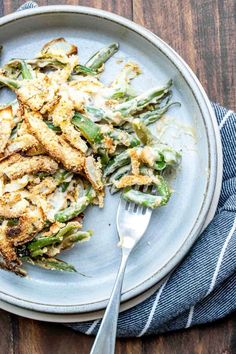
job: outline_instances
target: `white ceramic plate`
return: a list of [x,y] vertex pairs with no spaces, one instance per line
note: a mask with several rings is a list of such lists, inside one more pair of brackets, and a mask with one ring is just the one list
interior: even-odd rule
[[[11,313],[24,317],[36,320],[49,322],[64,323],[75,323],[88,321],[95,320],[103,316],[104,310],[95,311],[82,313],[66,313],[62,314],[41,312],[39,311],[35,311],[23,308],[0,300],[0,308]],[[222,164],[222,150],[220,136],[216,122],[214,122],[214,127],[216,135],[217,149],[217,154],[219,157],[218,161],[218,165],[217,182],[215,191],[211,206],[204,225],[202,230],[206,228],[209,223],[214,215],[217,205],[221,188],[222,172],[223,165]],[[126,301],[122,303],[120,308],[120,312],[127,310],[137,305],[145,300],[153,294],[161,285],[166,278],[164,278],[149,289],[145,291],[138,296]],[[168,273],[167,277],[170,275]]]
[[[10,15],[0,19],[0,42],[4,47],[2,62],[14,57],[32,57],[47,40],[62,36],[78,46],[82,64],[94,51],[109,43],[117,40],[120,44],[120,50],[106,65],[103,81],[109,82],[120,67],[116,59],[132,59],[140,64],[143,74],[135,80],[134,86],[141,92],[155,85],[162,85],[171,77],[174,81],[174,99],[181,101],[181,108],[173,108],[170,114],[182,132],[176,139],[170,139],[173,145],[183,149],[183,162],[172,184],[175,192],[167,206],[155,211],[146,235],[134,251],[127,268],[123,291],[122,301],[127,301],[138,296],[153,286],[171,271],[185,255],[198,236],[209,212],[217,182],[221,177],[217,170],[222,157],[217,153],[215,119],[211,106],[199,82],[183,60],[166,44],[150,32],[134,23],[116,15],[90,8],[66,6],[50,6]],[[107,193],[105,207],[102,211],[94,207],[86,211],[85,228],[94,228],[94,236],[91,241],[77,246],[72,250],[64,254],[64,259],[75,265],[86,277],[76,274],[50,272],[35,267],[27,266],[29,274],[28,278],[20,278],[4,271],[0,271],[0,299],[11,304],[30,310],[59,314],[86,313],[103,309],[109,297],[120,259],[120,251],[117,245],[117,237],[115,225],[115,218],[118,201],[118,196],[111,196]]]
[[[36,320],[48,322],[65,323],[75,323],[89,321],[98,319],[103,317],[104,310],[100,310],[96,311],[81,313],[63,313],[65,314],[43,312],[31,310],[8,303],[0,300],[0,308],[4,310],[20,316]],[[162,284],[166,278],[164,278],[151,288],[146,291],[138,296],[131,299],[127,301],[122,303],[120,307],[120,312],[127,310],[137,305],[142,302],[153,294]]]

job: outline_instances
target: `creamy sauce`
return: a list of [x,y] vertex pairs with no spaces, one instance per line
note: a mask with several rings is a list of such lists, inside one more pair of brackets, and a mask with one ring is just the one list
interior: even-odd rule
[[175,148],[187,151],[196,151],[196,145],[197,141],[196,132],[195,128],[189,125],[179,122],[179,119],[176,117],[168,115],[164,115],[156,124],[156,132],[160,140],[164,143],[169,144]]

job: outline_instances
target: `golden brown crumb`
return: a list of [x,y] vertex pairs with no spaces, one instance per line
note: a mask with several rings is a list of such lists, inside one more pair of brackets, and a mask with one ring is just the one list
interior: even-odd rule
[[0,162],[0,175],[6,175],[9,179],[13,180],[21,177],[25,175],[26,174],[34,174],[38,172],[42,172],[53,173],[57,171],[58,165],[53,159],[47,156],[40,156],[26,157],[20,156],[20,159],[19,159],[15,162],[9,164],[10,157],[7,161]]
[[50,79],[47,75],[40,75],[39,77],[33,80],[24,80],[21,87],[17,91],[17,98],[21,105],[28,107],[32,110],[38,112],[45,113],[51,110],[56,103],[58,99],[57,93],[59,88],[57,85],[53,85]]
[[5,168],[11,165],[20,160],[22,156],[20,154],[16,153],[10,156],[11,157],[7,156],[3,156],[0,161],[0,176],[1,174],[2,176],[1,171],[4,171]]
[[9,138],[11,134],[11,131],[14,126],[13,115],[12,108],[13,107],[10,106],[0,109],[0,154],[4,152],[6,146]]
[[88,156],[85,160],[84,169],[87,179],[89,180],[95,190],[102,191],[103,187],[104,187],[102,181],[102,174],[101,167],[100,163],[95,161],[95,160],[92,156]]
[[74,106],[71,100],[68,97],[66,100],[61,98],[57,105],[55,107],[51,115],[54,125],[59,126],[61,129],[63,133],[63,138],[71,145],[77,149],[84,153],[87,151],[87,147],[86,143],[82,140],[80,133],[75,128],[71,122],[71,118],[73,117],[74,113]]
[[53,223],[50,227],[48,231],[44,231],[42,232],[42,236],[46,237],[51,235],[54,234],[55,234],[64,226],[66,225],[62,223],[60,223],[56,221],[56,222]]
[[[16,253],[11,239],[7,237],[6,231],[7,229],[7,221],[5,221],[0,227],[0,255],[2,255],[4,259],[5,267],[9,269],[13,268],[14,267],[14,263],[18,265],[22,263],[19,261]],[[11,265],[12,263],[12,267]]]
[[114,144],[114,142],[112,138],[108,136],[105,136],[103,140],[105,147],[109,152],[111,154],[115,152],[116,148],[116,144]]
[[42,120],[40,114],[32,113],[26,113],[25,118],[31,132],[44,147],[47,152],[51,156],[56,160],[64,165],[66,169],[70,170],[74,172],[80,172],[83,170],[84,162],[84,156],[80,152],[69,145],[61,136],[57,136],[56,133],[51,130]]
[[148,185],[152,184],[153,180],[151,177],[142,175],[126,175],[128,176],[124,176],[119,180],[114,182],[116,187],[119,188],[124,188],[129,186],[138,185]]
[[20,151],[26,151],[32,148],[34,148],[39,144],[36,138],[31,134],[26,134],[16,137],[12,142],[11,140],[7,147],[5,153],[6,156]]
[[[57,46],[57,43],[63,43],[67,44],[67,43],[64,38],[60,37],[52,40],[46,43],[43,47],[40,53],[39,57],[43,55],[44,56],[48,54],[49,58],[51,56],[56,57],[54,56],[60,55],[61,51],[60,50],[60,46]],[[77,54],[77,47],[74,45],[69,44],[68,47],[66,54],[68,56],[75,54]],[[65,48],[66,47],[63,47],[63,52]],[[55,43],[55,47],[54,45]],[[64,55],[64,52],[63,53]]]
[[6,268],[10,269],[13,268],[9,265],[14,262],[18,265],[22,263],[19,261],[13,245],[11,240],[7,237],[6,233],[6,229],[2,226],[0,228],[0,254],[3,256],[5,263]]
[[27,150],[25,154],[28,156],[34,156],[43,155],[47,153],[47,152],[43,146],[43,145],[38,142],[38,144],[36,146],[32,147],[31,148]]
[[101,191],[97,191],[96,195],[97,193],[97,197],[98,203],[99,208],[103,208],[104,207],[104,203],[105,191],[103,190]]
[[154,157],[155,159],[152,148],[148,146],[144,146],[144,147],[141,151],[141,153],[139,157],[140,161],[149,165],[149,166],[153,166],[154,162]]
[[16,246],[21,245],[32,240],[34,237],[35,233],[40,231],[43,229],[45,220],[44,214],[40,208],[36,208],[33,213],[29,211],[21,216],[19,219],[19,223],[16,228],[18,228],[19,231],[17,235],[12,239],[14,246]]
[[10,204],[9,201],[5,200],[2,197],[2,199],[0,202],[0,217],[3,217],[8,219],[11,218],[17,218],[21,216],[26,210],[27,209],[29,204],[25,199],[19,200],[12,200]]
[[139,171],[140,163],[138,154],[136,150],[135,149],[131,149],[130,148],[129,153],[131,159],[132,173],[134,175],[139,175]]
[[52,193],[56,189],[57,185],[57,183],[53,177],[46,177],[38,184],[34,186],[29,189],[30,193],[36,195],[45,196]]

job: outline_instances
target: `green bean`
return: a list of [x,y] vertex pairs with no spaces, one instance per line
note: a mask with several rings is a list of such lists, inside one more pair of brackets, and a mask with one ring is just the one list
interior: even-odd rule
[[136,119],[135,118],[132,125],[135,132],[140,141],[145,145],[149,145],[153,143],[157,140],[150,131],[145,125],[145,124]]
[[165,161],[164,162],[164,158],[162,154],[161,157],[162,160],[158,161],[155,162],[153,168],[158,171],[161,171],[165,169],[167,165]]
[[92,235],[94,233],[90,230],[86,231],[81,231],[75,232],[75,233],[68,236],[61,242],[60,247],[63,250],[69,248],[70,248],[77,242],[88,240]]
[[30,80],[34,78],[34,74],[32,69],[29,64],[25,63],[27,62],[23,60],[19,60],[21,66],[21,70],[22,78],[24,79],[28,79]]
[[19,89],[21,86],[20,81],[18,80],[11,79],[6,77],[2,75],[0,75],[0,83],[3,85],[8,87],[13,90]]
[[66,262],[55,258],[49,257],[38,257],[33,259],[29,257],[24,257],[23,261],[24,260],[31,264],[36,265],[42,268],[51,270],[55,270],[73,272],[77,272],[75,268],[71,265]]
[[73,177],[73,173],[62,169],[59,169],[54,176],[55,179],[60,187],[60,190],[63,192],[65,192],[67,189],[69,185],[71,180]]
[[58,242],[61,242],[63,239],[63,237],[59,237],[58,235],[51,235],[53,236],[41,237],[37,238],[39,239],[35,239],[28,244],[28,248],[30,253],[32,257],[36,256],[40,253],[37,252],[36,254],[35,252],[40,250],[44,248],[45,247],[49,246]]
[[135,136],[128,133],[120,129],[116,128],[113,129],[106,134],[108,135],[117,142],[122,145],[133,147],[140,145],[140,142]]
[[158,181],[155,185],[156,185],[157,190],[160,194],[162,196],[162,200],[160,206],[167,204],[170,198],[172,193],[167,182],[166,181],[162,176],[159,176],[157,177]]
[[78,224],[75,222],[69,222],[66,226],[61,229],[56,235],[51,235],[47,237],[40,236],[32,241],[27,245],[27,249],[31,258],[35,259],[36,257],[41,256],[45,254],[50,254],[51,248],[55,253],[55,249],[57,249],[59,254],[60,250],[62,250],[71,247],[74,243],[88,239],[92,235],[92,231],[78,231]]
[[107,151],[105,149],[101,148],[99,148],[98,151],[98,153],[100,157],[102,166],[104,167],[105,166],[109,163],[110,159],[110,158]]
[[160,195],[154,195],[129,188],[126,188],[123,193],[122,196],[126,201],[133,202],[138,205],[154,209],[160,206],[167,204],[171,195],[171,192],[167,183],[162,176],[158,176],[156,181],[155,186]]
[[112,56],[117,52],[119,48],[119,44],[117,43],[113,43],[101,49],[97,52],[86,62],[85,66],[93,70],[97,70]]
[[44,248],[45,247],[53,245],[53,244],[62,242],[64,237],[72,232],[76,229],[78,228],[78,224],[70,222],[72,223],[69,223],[64,227],[57,233],[46,237],[40,235],[29,243],[28,245],[28,249],[32,257],[33,256],[37,256],[39,254],[35,252]]
[[122,196],[126,201],[133,202],[141,206],[151,208],[153,209],[158,207],[159,205],[160,207],[161,200],[161,196],[156,196],[146,193],[136,190],[130,188],[126,188],[123,193]]
[[130,161],[130,156],[128,150],[125,151],[115,157],[106,167],[104,171],[104,177],[106,177],[111,174],[116,170],[121,167],[129,163]]
[[73,176],[73,173],[63,169],[59,169],[54,175],[55,180],[56,180],[59,185],[63,183],[67,178]]
[[34,67],[42,68],[51,67],[55,69],[62,68],[64,68],[66,64],[56,59],[50,58],[37,58],[33,59],[29,59],[25,60],[27,64],[28,64]]
[[114,181],[118,180],[123,176],[127,174],[131,171],[131,165],[129,164],[130,165],[126,165],[122,167],[121,167],[112,174],[111,174],[109,178],[109,182],[113,183]]
[[[87,240],[90,238],[93,233],[91,230],[85,231],[77,231],[71,230],[71,232],[69,231],[62,236],[61,237],[61,242],[58,236],[58,240],[60,241],[55,242],[54,242],[46,247],[39,248],[34,251],[30,252],[30,256],[33,258],[44,255],[45,254],[49,254],[50,256],[50,252],[51,248],[55,253],[55,248],[59,251],[56,253],[60,253],[61,250],[64,250],[72,247],[75,243]],[[75,226],[74,229],[78,229],[78,226]]]
[[88,113],[92,120],[92,121],[97,122],[103,120],[101,119],[105,119],[104,116],[105,118],[105,113],[101,108],[97,108],[92,106],[86,106],[85,108],[87,115]]
[[[180,153],[176,151],[171,147],[167,145],[158,143],[152,146],[154,156],[156,157],[155,159],[155,163],[159,162],[161,161],[165,162],[166,166],[176,166],[180,163],[181,155]],[[154,169],[156,166],[154,163]],[[159,169],[159,168],[155,168],[157,169]]]
[[77,112],[76,112],[72,119],[72,123],[79,129],[83,137],[92,145],[101,144],[102,140],[103,140],[103,136],[101,132],[101,128],[95,123],[85,116]]
[[[179,164],[181,158],[181,154],[169,146],[168,145],[156,143],[157,144],[149,146],[141,147],[134,147],[134,149],[140,154],[143,148],[145,156],[145,150],[147,155],[151,154],[153,163],[149,166],[157,170],[161,170],[167,166],[175,166]],[[129,149],[114,157],[106,167],[104,171],[104,177],[106,177],[122,166],[127,165],[130,161]],[[148,163],[148,159],[147,161],[146,163]]]
[[182,105],[178,102],[173,102],[165,105],[165,106],[155,110],[144,113],[138,117],[145,125],[153,124],[154,123],[158,120],[168,111],[171,106],[178,105]]
[[153,88],[142,94],[128,101],[121,103],[120,104],[116,106],[115,112],[120,112],[123,117],[127,117],[129,115],[139,111],[143,109],[149,104],[154,102],[164,96],[169,90],[172,84],[172,80],[171,80],[163,87],[157,87]]
[[89,198],[85,197],[81,197],[76,203],[74,203],[69,207],[55,214],[55,220],[59,221],[60,222],[65,222],[71,219],[72,219],[78,215],[83,212],[90,203],[90,202]]
[[54,217],[56,221],[63,222],[63,223],[74,218],[84,211],[88,205],[92,202],[96,195],[95,191],[91,188],[90,188],[86,191],[85,196],[79,198],[76,203],[74,203],[69,207],[63,210],[56,213]]
[[117,76],[111,85],[112,93],[111,99],[118,99],[123,98],[129,96],[132,98],[136,95],[134,91],[134,90],[130,84],[130,81],[140,74],[140,72],[138,69],[137,65],[129,62],[122,69],[118,74]]
[[66,237],[76,230],[78,227],[77,223],[69,222],[65,227],[61,228],[57,234],[57,237],[61,239],[62,237],[62,239]]
[[79,74],[90,75],[94,76],[97,75],[97,72],[86,66],[79,64],[74,67],[72,75],[73,74]]
[[45,121],[45,122],[49,128],[57,133],[61,133],[61,128],[59,126],[55,126],[51,121]]
[[169,104],[173,96],[173,92],[171,89],[165,96],[164,98],[166,99],[165,104],[163,105],[165,105]]
[[42,247],[44,248],[41,248],[37,250],[31,252],[30,255],[32,258],[33,258],[44,255],[47,251],[49,249],[46,247]]
[[27,247],[30,257],[33,258],[46,254],[50,253],[50,249],[58,249],[58,253],[63,249],[70,247],[74,243],[87,239],[92,235],[92,231],[78,231],[78,224],[71,222],[64,227],[55,235],[51,235],[47,237],[40,237],[30,242]]
[[112,183],[111,187],[110,188],[110,193],[113,194],[117,193],[117,192],[121,190],[119,189],[113,184],[116,180],[118,180],[125,175],[129,174],[129,173],[131,170],[131,165],[128,165],[121,167],[116,171],[109,177],[109,183]]
[[99,122],[103,120],[109,122],[107,123],[111,123],[113,120],[113,116],[114,115],[105,113],[103,109],[91,106],[86,106],[85,108],[86,112],[90,119],[94,122]]
[[[4,66],[4,69],[8,75],[6,76],[10,76],[12,78],[11,72],[12,70],[13,68],[16,72],[16,75],[13,76],[16,77],[20,75],[21,72],[22,78],[23,80],[27,79],[30,80],[34,78],[34,72],[30,65],[26,62],[28,61],[24,59],[20,59],[16,58],[18,59],[13,59]],[[19,72],[17,71],[20,70]],[[10,69],[11,71],[9,71]]]

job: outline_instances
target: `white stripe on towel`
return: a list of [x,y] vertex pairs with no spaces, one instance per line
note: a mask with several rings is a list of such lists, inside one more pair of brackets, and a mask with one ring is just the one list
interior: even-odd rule
[[93,331],[99,322],[99,318],[97,321],[96,319],[85,333],[88,335],[92,334]]
[[[219,273],[220,267],[222,263],[226,248],[236,228],[236,217],[235,217],[233,225],[224,243],[217,261],[217,264],[211,281],[210,286],[205,296],[209,295],[210,293],[213,289],[215,285],[217,277]],[[195,306],[192,306],[190,309],[187,322],[185,328],[189,328],[191,325]]]
[[189,328],[191,325],[194,311],[194,307],[193,305],[190,309],[187,322],[185,328]]
[[221,121],[219,127],[220,131],[222,129],[227,120],[234,112],[231,110],[229,110],[225,115]]
[[210,286],[206,294],[206,296],[210,294],[210,293],[213,289],[215,285],[217,277],[219,273],[220,267],[222,263],[225,252],[227,247],[230,240],[233,235],[236,228],[236,218],[235,216],[234,222],[230,231],[227,237],[226,238],[224,243],[217,261],[216,267],[211,281]]
[[156,308],[160,299],[160,297],[165,286],[169,278],[162,284],[162,285],[157,293],[156,297],[151,310],[147,321],[143,329],[138,335],[137,337],[140,337],[145,334],[149,327],[152,321],[153,317],[155,313]]

